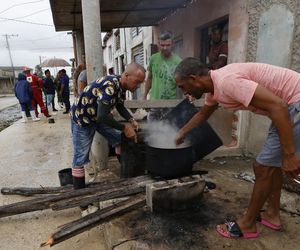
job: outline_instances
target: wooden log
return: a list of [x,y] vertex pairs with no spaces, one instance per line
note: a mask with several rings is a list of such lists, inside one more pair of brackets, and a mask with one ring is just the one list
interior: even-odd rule
[[65,187],[43,187],[39,188],[21,187],[10,188],[8,187],[4,187],[1,189],[1,193],[4,195],[14,195],[31,196],[37,194],[54,194],[67,192],[73,189],[73,186],[67,186]]
[[64,200],[57,202],[50,207],[54,210],[60,210],[74,207],[83,206],[81,207],[87,206],[92,203],[123,197],[134,195],[140,193],[145,193],[145,186],[139,187],[141,186],[134,185],[132,186],[118,188],[104,192],[99,192],[89,196],[83,196],[77,197],[73,199]]
[[41,244],[41,247],[49,245],[52,246],[68,239],[80,233],[90,229],[112,218],[120,215],[135,207],[140,206],[144,206],[146,202],[145,201],[145,194],[140,194],[123,201],[119,202],[96,212],[88,215],[87,216],[77,220],[64,225],[57,231],[53,234],[52,234],[48,240]]
[[[68,192],[74,188],[71,184],[70,186],[56,187],[42,187],[38,188],[32,187],[13,187],[15,188],[3,187],[0,192],[4,195],[16,195],[31,196],[37,194],[57,194],[61,193]],[[118,184],[124,182],[129,181],[134,179],[135,183],[136,182],[142,181],[149,178],[148,176],[139,176],[141,177],[137,177],[129,179],[121,179],[105,181],[89,183],[85,186],[88,187],[93,187],[101,185],[102,186]]]
[[37,198],[30,200],[15,203],[3,206],[0,206],[0,218],[14,215],[34,211],[47,209],[56,202],[66,199],[68,199],[86,195],[92,195],[98,192],[108,192],[112,189],[118,187],[125,187],[129,185],[133,185],[134,183],[138,183],[138,185],[144,185],[149,181],[151,181],[151,178],[147,176],[138,177],[129,179],[125,179],[118,183],[101,185],[93,187],[91,187],[75,190],[70,190],[69,192],[63,193],[56,195],[50,195],[46,197],[41,198]]

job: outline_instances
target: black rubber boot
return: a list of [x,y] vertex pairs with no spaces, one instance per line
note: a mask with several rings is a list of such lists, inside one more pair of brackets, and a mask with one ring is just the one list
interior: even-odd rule
[[85,174],[83,166],[82,168],[72,168],[72,172],[73,184],[74,189],[78,189],[85,188]]
[[80,189],[85,188],[85,177],[74,177],[73,175],[73,183],[74,189]]

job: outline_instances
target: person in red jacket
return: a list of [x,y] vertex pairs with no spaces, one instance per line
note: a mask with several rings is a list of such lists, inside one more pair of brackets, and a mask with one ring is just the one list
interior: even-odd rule
[[38,117],[37,104],[40,106],[41,110],[41,111],[46,117],[50,117],[50,116],[47,109],[44,104],[42,96],[42,92],[43,82],[39,77],[31,73],[29,68],[25,68],[24,67],[23,72],[26,76],[26,79],[31,85],[33,95],[32,102],[32,106],[35,107],[35,111],[36,117]]

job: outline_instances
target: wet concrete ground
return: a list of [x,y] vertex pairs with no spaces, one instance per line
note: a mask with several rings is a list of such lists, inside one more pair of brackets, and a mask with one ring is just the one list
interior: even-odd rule
[[[43,116],[39,122],[32,122],[30,118],[28,123],[22,123],[18,121],[11,126],[5,129],[0,132],[0,187],[30,187],[53,186],[59,186],[58,171],[64,168],[71,167],[72,153],[70,126],[70,117],[61,113],[64,111],[59,111],[55,118],[55,124],[50,124]],[[47,210],[18,215],[5,218],[0,218],[0,250],[33,250],[42,249],[38,246],[43,242],[61,225],[80,218],[81,214],[79,208],[58,211]],[[51,248],[58,250],[85,250],[92,249],[101,250],[105,249],[101,227],[96,227],[89,231]],[[15,195],[0,195],[0,206],[5,205],[24,200],[31,199],[33,197],[23,197]]]
[[21,118],[20,108],[17,98],[13,95],[0,95],[0,131],[13,124],[13,123]]
[[21,118],[20,108],[18,104],[4,109],[0,111],[0,131],[8,127]]

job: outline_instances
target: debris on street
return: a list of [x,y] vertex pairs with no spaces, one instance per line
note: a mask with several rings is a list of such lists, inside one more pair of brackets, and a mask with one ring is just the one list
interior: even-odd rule
[[240,172],[242,173],[234,174],[233,177],[235,178],[243,180],[250,182],[254,184],[255,182],[255,178],[254,176],[250,174],[245,172]]

